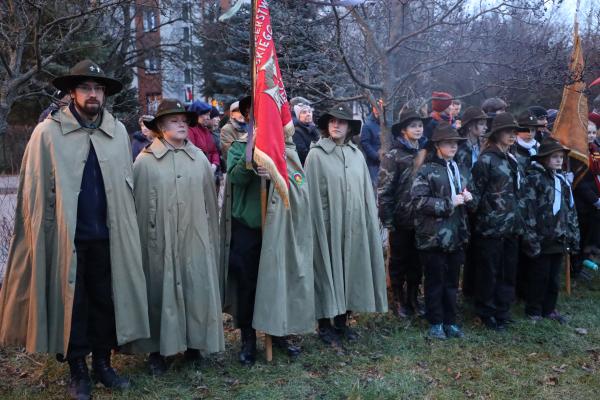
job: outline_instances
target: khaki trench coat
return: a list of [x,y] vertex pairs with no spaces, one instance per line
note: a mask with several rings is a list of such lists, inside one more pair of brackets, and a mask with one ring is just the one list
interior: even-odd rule
[[329,318],[349,312],[387,312],[386,280],[382,246],[374,195],[368,169],[362,154],[352,142],[339,146],[329,138],[322,138],[312,146],[305,163],[305,169],[309,186],[311,214],[314,227],[315,245],[314,249],[315,305],[317,318]]
[[213,176],[209,163],[202,151],[188,141],[183,149],[168,149],[160,139],[154,139],[151,145],[142,150],[134,164],[135,196],[142,249],[142,256],[148,293],[151,338],[132,343],[131,350],[137,352],[159,352],[166,357],[190,348],[199,350],[204,354],[222,351],[224,346],[221,305],[217,267],[219,258],[218,219],[217,202]]
[[77,218],[78,197],[84,168],[91,142],[97,155],[104,182],[107,202],[107,223],[109,230],[113,298],[115,311],[117,341],[119,345],[149,336],[147,301],[133,194],[133,182],[130,143],[125,127],[108,112],[104,111],[101,126],[95,129],[82,128],[66,106],[46,119],[35,128],[24,154],[20,174],[14,232],[11,244],[4,282],[0,294],[0,344],[25,346],[29,352],[67,353],[69,341],[77,262],[74,240]]

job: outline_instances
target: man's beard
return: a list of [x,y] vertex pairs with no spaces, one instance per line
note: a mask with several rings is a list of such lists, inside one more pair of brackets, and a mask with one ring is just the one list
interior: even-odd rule
[[102,107],[102,104],[96,100],[86,100],[83,105],[78,103],[76,103],[81,112],[89,119],[93,119],[97,117]]

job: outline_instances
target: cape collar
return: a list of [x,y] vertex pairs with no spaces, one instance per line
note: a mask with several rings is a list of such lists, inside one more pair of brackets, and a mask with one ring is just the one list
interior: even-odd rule
[[[68,106],[64,106],[50,117],[60,124],[63,135],[71,133],[80,129],[93,129],[91,128],[83,128]],[[113,138],[117,120],[107,111],[103,109],[102,121],[100,126],[94,129],[100,130],[109,137]]]
[[151,153],[158,159],[160,159],[164,156],[170,151],[178,152],[183,151],[193,160],[195,160],[196,156],[194,147],[189,140],[185,140],[185,145],[179,149],[172,149],[166,146],[161,139],[155,138],[150,145],[145,148],[143,151]]
[[[333,152],[338,145],[330,138],[328,137],[324,137],[326,138],[322,138],[313,146],[322,148],[325,152],[329,154]],[[357,146],[350,140],[343,145],[344,146],[348,146],[352,149],[356,151],[357,150]]]

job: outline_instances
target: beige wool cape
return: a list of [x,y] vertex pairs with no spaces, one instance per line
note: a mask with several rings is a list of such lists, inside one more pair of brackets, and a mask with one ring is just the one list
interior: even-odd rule
[[198,349],[204,354],[223,351],[224,344],[218,272],[219,248],[217,199],[212,171],[209,163],[202,151],[188,141],[182,149],[168,149],[160,139],[156,139],[140,153],[134,164],[135,197],[142,249],[142,256],[148,295],[151,338],[134,342],[130,349],[135,352],[159,352],[166,357],[189,349]]
[[305,162],[305,169],[309,186],[311,214],[314,227],[314,261],[316,318],[329,318],[349,312],[387,312],[386,280],[382,246],[374,194],[367,167],[363,155],[353,142],[338,146],[331,138],[321,138],[317,143],[313,144]]
[[133,194],[133,182],[130,143],[125,127],[108,112],[104,111],[100,127],[95,129],[82,128],[69,109],[65,107],[46,119],[36,127],[25,150],[21,167],[14,229],[4,280],[0,294],[0,344],[25,346],[29,352],[40,352],[66,354],[69,342],[77,263],[74,241],[77,219],[77,206],[84,167],[92,144],[97,155],[104,183],[107,203],[107,223],[109,232],[112,284],[117,340],[119,345],[149,336],[147,301]]
[[[253,318],[253,327],[272,336],[281,336],[314,332],[315,327],[314,306],[314,283],[312,267],[312,226],[307,222],[310,215],[307,181],[293,143],[286,143],[287,170],[290,182],[290,209],[286,210],[278,193],[271,186],[269,190],[265,224],[263,234]],[[237,283],[228,272],[228,257],[231,232],[231,189],[228,183],[225,196],[225,202],[221,217],[221,229],[223,240],[223,251],[221,264],[224,293],[224,311],[236,318]]]
[[273,336],[284,336],[292,334],[314,333],[315,325],[314,298],[314,280],[312,263],[313,251],[312,225],[308,221],[310,214],[309,189],[303,169],[294,145],[287,144],[286,149],[286,157],[289,186],[290,209],[286,209],[278,192],[270,185],[259,267],[253,321],[253,328]]

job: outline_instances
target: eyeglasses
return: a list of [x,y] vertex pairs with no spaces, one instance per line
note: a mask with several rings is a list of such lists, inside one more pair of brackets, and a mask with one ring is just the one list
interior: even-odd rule
[[106,89],[106,87],[102,85],[97,85],[93,87],[92,87],[88,85],[78,85],[77,84],[76,89],[81,91],[82,93],[87,94],[91,93],[93,91],[97,93],[104,93]]

